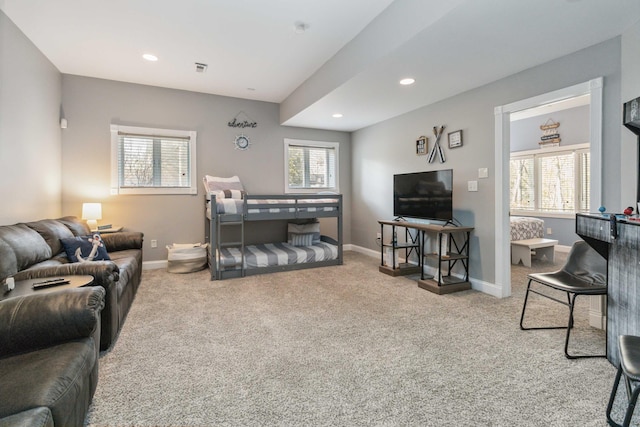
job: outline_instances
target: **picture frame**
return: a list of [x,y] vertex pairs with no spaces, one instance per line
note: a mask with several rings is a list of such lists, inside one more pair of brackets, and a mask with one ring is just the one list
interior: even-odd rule
[[425,155],[427,154],[428,138],[425,136],[420,136],[416,141],[416,155]]
[[462,130],[456,130],[458,131],[449,132],[448,135],[448,142],[449,148],[457,148],[462,146],[463,144]]

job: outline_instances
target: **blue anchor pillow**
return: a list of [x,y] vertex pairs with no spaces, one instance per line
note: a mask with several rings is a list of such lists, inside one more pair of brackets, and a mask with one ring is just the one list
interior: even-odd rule
[[100,235],[96,233],[91,235],[81,236],[70,238],[61,239],[62,244],[70,262],[86,262],[104,260],[110,260],[109,256]]

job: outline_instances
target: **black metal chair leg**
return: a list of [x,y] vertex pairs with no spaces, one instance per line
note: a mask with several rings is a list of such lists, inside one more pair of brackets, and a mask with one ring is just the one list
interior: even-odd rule
[[576,297],[577,299],[577,294],[573,294],[569,305],[570,310],[569,321],[567,329],[565,344],[564,352],[567,359],[591,358],[595,358],[606,357],[606,354],[588,355],[570,355],[568,351],[570,337],[570,333],[572,328],[573,320],[573,313]]
[[520,327],[523,331],[527,329],[523,326],[523,322],[525,314],[526,307],[529,295],[529,291],[531,286],[532,280],[529,280],[526,292],[520,320]]
[[619,366],[617,372],[610,397],[606,412],[606,416],[608,424],[615,427],[622,427],[612,419],[611,416],[612,409],[614,404],[617,392],[622,375],[623,370],[621,366]]
[[640,393],[640,386],[637,386],[630,398],[628,407],[626,412],[624,421],[623,422],[623,427],[627,427],[629,426],[634,412],[638,397]]

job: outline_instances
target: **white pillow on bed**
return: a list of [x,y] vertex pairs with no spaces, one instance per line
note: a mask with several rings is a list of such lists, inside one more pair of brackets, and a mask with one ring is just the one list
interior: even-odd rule
[[244,189],[238,176],[235,176],[227,178],[205,175],[204,180],[206,191],[215,194],[217,198],[221,199],[223,198],[240,199],[244,199]]

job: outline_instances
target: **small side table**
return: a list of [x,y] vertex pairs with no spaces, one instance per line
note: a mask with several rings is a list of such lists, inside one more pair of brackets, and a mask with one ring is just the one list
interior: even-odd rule
[[123,231],[124,227],[120,225],[115,225],[111,227],[104,229],[91,230],[92,233],[96,233],[105,234],[118,232]]
[[[67,276],[55,276],[24,280],[15,282],[15,287],[12,291],[0,293],[0,301],[11,298],[36,294],[54,292],[59,290],[82,287],[91,285],[94,281],[94,277],[90,275],[69,275]],[[70,282],[69,283],[38,289],[33,289],[33,284],[53,279],[55,278],[60,278]]]

